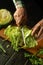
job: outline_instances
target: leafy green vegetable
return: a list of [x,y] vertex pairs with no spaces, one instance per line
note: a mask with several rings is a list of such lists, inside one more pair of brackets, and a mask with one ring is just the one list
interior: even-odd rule
[[24,57],[27,57],[29,61],[30,61],[32,65],[43,65],[43,59],[38,57],[35,55],[33,55],[29,53],[24,53]]
[[5,30],[4,34],[10,39],[11,43],[12,47],[13,45],[13,50],[14,48],[17,52],[19,50],[17,49],[23,48],[27,48],[28,47],[29,48],[34,47],[38,44],[37,43],[34,37],[31,36],[31,34],[32,30],[31,30],[26,27],[21,27],[13,26],[9,25]]
[[0,43],[0,48],[5,54],[6,52],[2,45]]
[[22,29],[22,34],[24,41],[24,46],[22,47],[27,48],[35,47],[37,44],[37,42],[33,36],[31,36],[31,34],[32,30],[28,29],[25,25]]
[[0,9],[0,26],[5,25],[11,22],[12,20],[12,16],[10,12],[11,11],[9,11],[6,9]]
[[10,45],[7,45],[6,48],[9,48]]
[[39,55],[43,55],[43,48],[41,49],[36,53]]
[[21,27],[11,26],[11,25],[7,27],[5,31],[6,36],[7,35],[11,42],[12,47],[13,45],[13,50],[14,48],[17,52],[20,47],[18,46],[22,45],[23,41],[22,38],[22,34],[20,28]]

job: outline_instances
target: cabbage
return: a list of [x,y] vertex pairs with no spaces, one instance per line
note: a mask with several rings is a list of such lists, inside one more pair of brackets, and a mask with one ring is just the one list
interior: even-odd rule
[[12,16],[10,12],[11,11],[9,11],[6,9],[0,9],[0,25],[4,25],[12,21]]
[[22,35],[20,28],[20,27],[13,26],[9,25],[6,29],[4,33],[5,34],[7,35],[11,42],[12,47],[13,45],[13,50],[14,48],[17,52],[20,47],[18,46],[21,46],[23,42]]
[[37,44],[37,42],[34,37],[31,36],[31,34],[32,30],[28,29],[26,26],[22,27],[12,26],[10,25],[5,29],[4,33],[10,40],[12,47],[13,45],[13,50],[14,48],[17,52],[19,50],[17,49],[24,48],[28,48],[35,47]]
[[31,37],[32,30],[25,26],[23,27],[22,28],[22,35],[24,40],[24,44],[23,48],[30,48],[34,47],[38,45],[36,40],[32,35]]

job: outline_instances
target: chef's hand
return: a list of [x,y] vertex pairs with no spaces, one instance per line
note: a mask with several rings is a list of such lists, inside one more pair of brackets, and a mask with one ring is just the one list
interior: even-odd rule
[[27,16],[25,8],[21,7],[17,8],[17,9],[14,14],[14,20],[15,20],[17,25],[20,26],[20,24],[24,24],[27,20]]
[[42,32],[43,34],[43,19],[41,20],[34,26],[32,30],[33,30],[32,33],[32,37],[34,35],[37,39],[41,34]]

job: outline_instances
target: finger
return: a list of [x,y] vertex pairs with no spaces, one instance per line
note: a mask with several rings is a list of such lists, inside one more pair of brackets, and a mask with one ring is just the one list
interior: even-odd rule
[[38,38],[40,35],[43,31],[43,27],[41,27],[40,31],[38,33]]
[[20,22],[18,23],[24,25],[26,23],[27,19],[27,17],[22,15],[21,18]]
[[17,25],[18,25],[19,17],[17,13],[15,11],[14,18],[15,20]]
[[33,30],[32,31],[32,35],[31,33],[32,37],[38,28],[39,28],[40,24],[39,23],[37,24],[32,28]]
[[22,22],[22,15],[19,16],[21,17],[17,17],[16,23],[19,27]]
[[14,14],[14,19],[16,19],[17,15],[16,11]]

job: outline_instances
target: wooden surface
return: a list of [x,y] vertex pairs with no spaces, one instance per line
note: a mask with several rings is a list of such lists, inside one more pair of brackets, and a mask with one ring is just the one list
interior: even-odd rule
[[[28,48],[24,50],[28,51],[29,51],[29,52],[34,54],[38,52],[37,51],[41,48],[43,48],[43,31],[41,35],[37,40],[38,44],[35,48]],[[4,34],[4,29],[1,29],[0,32],[0,37],[1,37],[8,40],[9,42],[9,40]],[[43,56],[38,56],[41,57],[43,58]]]

